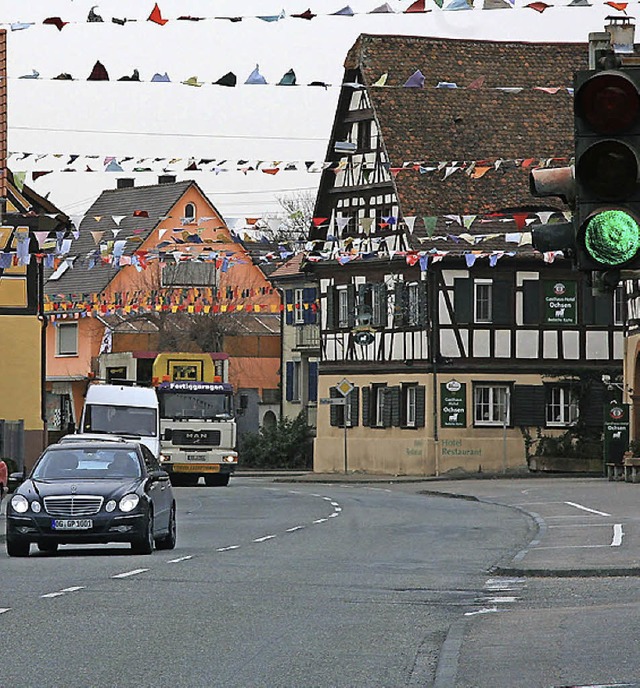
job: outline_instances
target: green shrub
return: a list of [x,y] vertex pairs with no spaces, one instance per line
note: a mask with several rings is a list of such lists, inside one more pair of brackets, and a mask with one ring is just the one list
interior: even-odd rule
[[282,418],[273,426],[263,426],[258,433],[247,433],[240,439],[239,448],[239,465],[244,468],[265,469],[281,469],[312,470],[312,449],[313,433],[312,428],[307,424],[305,415],[302,411],[294,420],[287,418]]

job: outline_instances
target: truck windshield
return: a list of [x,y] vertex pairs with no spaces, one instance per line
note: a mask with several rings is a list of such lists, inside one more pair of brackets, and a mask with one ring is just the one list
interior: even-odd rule
[[153,437],[157,435],[157,421],[155,408],[88,404],[86,408],[83,428],[83,432],[104,433],[122,435],[133,435],[143,437]]
[[171,391],[159,394],[161,418],[178,419],[228,419],[232,417],[232,395],[228,393],[217,394],[192,392],[175,392]]

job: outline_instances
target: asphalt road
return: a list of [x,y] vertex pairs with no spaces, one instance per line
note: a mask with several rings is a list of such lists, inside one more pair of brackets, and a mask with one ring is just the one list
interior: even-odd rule
[[30,559],[10,559],[1,553],[0,627],[4,644],[0,653],[0,686],[23,687],[185,687],[214,686],[325,687],[424,686],[433,683],[440,649],[453,620],[484,605],[488,567],[527,538],[528,519],[497,506],[394,491],[383,486],[285,485],[258,479],[238,478],[227,489],[178,488],[178,548],[172,552],[137,557],[118,547],[62,548],[55,557],[32,550]]
[[360,482],[334,476],[326,482],[274,482],[265,478],[235,477],[229,488],[178,488],[178,545],[175,551],[135,557],[124,547],[64,547],[54,556],[33,552],[29,559],[10,559],[0,552],[0,630],[0,688],[205,687],[301,687],[336,688],[422,686],[441,688],[550,688],[558,686],[638,686],[638,555],[640,544],[637,510],[640,486],[589,479]]

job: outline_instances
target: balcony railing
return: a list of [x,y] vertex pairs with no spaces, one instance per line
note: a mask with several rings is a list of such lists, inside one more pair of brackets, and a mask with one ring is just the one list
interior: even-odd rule
[[318,324],[309,324],[296,327],[296,348],[319,348],[320,344],[320,332]]

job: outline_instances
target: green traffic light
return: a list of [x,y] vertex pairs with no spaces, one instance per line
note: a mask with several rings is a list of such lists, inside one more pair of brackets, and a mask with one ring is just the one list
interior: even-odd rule
[[640,225],[631,215],[622,210],[611,209],[599,212],[591,217],[585,226],[584,239],[585,248],[592,258],[603,265],[614,266],[621,265],[633,259],[640,249]]

